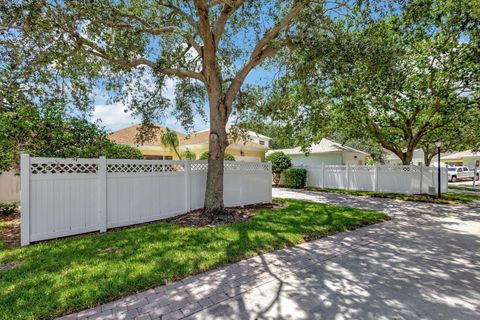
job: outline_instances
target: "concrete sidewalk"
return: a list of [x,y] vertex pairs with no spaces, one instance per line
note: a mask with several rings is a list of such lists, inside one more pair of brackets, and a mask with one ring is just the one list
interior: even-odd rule
[[274,196],[337,204],[345,206],[384,211],[394,217],[391,221],[336,235],[260,256],[192,277],[179,282],[149,290],[99,307],[68,316],[72,319],[88,318],[93,319],[178,319],[186,317],[194,319],[409,319],[480,319],[480,204],[446,206],[397,201],[393,200],[281,189],[274,189]]

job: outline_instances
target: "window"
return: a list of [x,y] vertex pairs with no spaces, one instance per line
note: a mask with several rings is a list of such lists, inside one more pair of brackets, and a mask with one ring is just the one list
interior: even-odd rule
[[145,155],[145,157],[144,155],[145,159],[150,160],[164,160],[164,156],[158,155]]
[[466,167],[463,167],[463,171],[466,172],[470,170]]
[[462,168],[458,168],[458,171],[456,172],[460,173],[464,171],[463,170]]
[[259,144],[261,145],[265,145],[265,141],[261,140],[259,140]]
[[164,160],[173,160],[173,157],[171,156],[164,156]]

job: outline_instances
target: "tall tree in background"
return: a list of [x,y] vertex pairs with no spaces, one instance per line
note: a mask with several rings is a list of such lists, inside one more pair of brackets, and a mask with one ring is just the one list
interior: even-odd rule
[[[93,88],[101,81],[104,88],[119,93],[117,99],[123,99],[136,115],[141,115],[147,124],[164,115],[165,111],[173,104],[176,108],[175,114],[185,127],[191,127],[195,112],[202,114],[205,99],[209,107],[210,130],[209,145],[209,166],[205,199],[205,212],[212,214],[223,212],[223,168],[224,152],[229,142],[225,128],[230,117],[240,103],[238,96],[244,82],[252,70],[267,59],[288,48],[293,48],[313,22],[318,25],[341,5],[343,1],[283,0],[262,1],[246,0],[162,0],[150,1],[140,0],[124,1],[102,0],[92,1],[88,0],[64,1],[53,0],[35,1],[7,1],[0,8],[0,29],[3,33],[1,40],[11,49],[22,53],[20,64],[42,82],[49,83],[41,76],[44,69],[58,70],[56,82],[50,81],[51,85],[60,83],[65,90],[55,91],[69,96],[74,104],[84,108]],[[163,97],[163,89],[169,78],[176,79],[175,98],[173,102]]]
[[478,122],[478,112],[480,97],[480,12],[477,1],[433,0],[419,0],[402,3],[389,15],[375,15],[360,19],[334,22],[330,26],[330,32],[326,33],[321,29],[311,28],[304,39],[304,50],[298,50],[285,58],[286,73],[277,83],[270,97],[270,105],[266,109],[265,114],[289,122],[296,130],[297,140],[308,144],[339,130],[347,138],[358,138],[375,141],[382,147],[396,154],[404,164],[410,164],[415,149],[427,145],[431,146],[434,139],[443,138],[447,147],[454,148],[459,147],[454,142],[462,141],[462,147],[468,147],[472,139],[472,130],[463,130]]

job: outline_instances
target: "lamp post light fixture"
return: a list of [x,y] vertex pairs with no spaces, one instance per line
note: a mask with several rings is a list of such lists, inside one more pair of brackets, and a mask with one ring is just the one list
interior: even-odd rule
[[435,146],[437,147],[438,157],[438,198],[441,198],[441,155],[440,157],[441,149],[443,142],[440,140],[439,140],[435,142]]

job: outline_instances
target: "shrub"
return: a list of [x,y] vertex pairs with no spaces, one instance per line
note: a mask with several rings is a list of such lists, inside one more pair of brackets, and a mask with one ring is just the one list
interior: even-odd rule
[[112,159],[144,159],[143,155],[139,149],[129,145],[113,144],[107,148],[106,153],[106,157]]
[[18,203],[14,202],[7,202],[5,203],[0,203],[0,215],[8,215],[13,214],[17,211],[18,205]]
[[276,186],[280,181],[281,174],[284,170],[288,169],[292,166],[290,157],[285,154],[286,153],[280,152],[273,152],[267,156],[265,160],[272,163],[273,181]]
[[285,182],[285,186],[289,188],[301,188],[305,187],[307,174],[307,170],[302,168],[289,168],[291,169],[287,169],[284,173]]
[[[235,161],[235,157],[232,155],[228,153],[225,153],[224,156],[224,160],[227,161]],[[199,160],[208,160],[209,154],[208,150],[200,155]]]
[[195,160],[196,160],[196,154],[192,151],[188,149],[184,151],[181,154],[182,159]]

